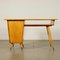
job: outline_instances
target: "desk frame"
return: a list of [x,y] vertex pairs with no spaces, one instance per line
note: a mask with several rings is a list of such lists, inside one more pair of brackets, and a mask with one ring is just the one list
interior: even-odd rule
[[[51,30],[50,30],[50,26],[53,26],[54,25],[55,20],[58,20],[54,18],[45,18],[45,19],[42,18],[27,18],[27,19],[22,18],[22,19],[4,19],[8,21],[25,21],[26,20],[28,21],[28,20],[36,20],[37,22],[38,20],[44,20],[45,21],[45,20],[50,20],[51,21],[51,24],[24,24],[24,26],[33,26],[34,27],[34,26],[45,26],[46,27],[47,33],[48,34],[48,40],[50,45],[53,49],[54,50],[54,44],[52,39]],[[23,42],[20,45],[22,49],[24,45],[23,45]],[[14,44],[11,44],[12,45],[11,48],[14,46]],[[8,27],[9,28],[9,27]],[[8,30],[9,30],[9,29]]]

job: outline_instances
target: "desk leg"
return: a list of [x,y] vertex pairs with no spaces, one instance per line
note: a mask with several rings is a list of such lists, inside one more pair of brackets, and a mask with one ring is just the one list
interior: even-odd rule
[[54,51],[54,44],[52,40],[51,31],[49,27],[48,26],[46,27],[48,36],[49,43],[50,45],[53,49]]
[[10,51],[14,46],[14,44],[12,43],[10,43]]

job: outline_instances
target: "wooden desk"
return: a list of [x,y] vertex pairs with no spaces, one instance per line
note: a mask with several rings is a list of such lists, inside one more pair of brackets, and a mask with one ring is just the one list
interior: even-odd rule
[[[13,47],[15,43],[19,43],[21,48],[23,48],[24,44],[23,46],[23,38],[24,26],[34,26],[32,27],[37,26],[45,26],[47,31],[48,36],[48,40],[51,47],[54,49],[54,44],[52,40],[51,31],[49,27],[54,25],[55,20],[58,20],[54,18],[44,18],[46,19],[42,18],[25,18],[27,19],[21,18],[23,19],[4,19],[7,20],[8,26],[9,37],[9,41],[11,45],[10,44],[11,48],[10,46],[11,49]],[[41,20],[45,20],[43,21],[47,20],[50,20],[52,22],[49,24],[24,24],[24,21],[28,20],[26,21],[31,20],[35,20],[33,21],[37,20],[35,21]]]

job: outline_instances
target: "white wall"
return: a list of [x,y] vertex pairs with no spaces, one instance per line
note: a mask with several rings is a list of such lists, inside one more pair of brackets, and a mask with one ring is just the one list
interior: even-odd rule
[[[4,19],[7,18],[36,18],[34,17],[39,18],[54,18],[54,17],[58,18],[58,21],[56,21],[55,25],[56,26],[52,27],[51,31],[52,29],[52,35],[54,40],[60,40],[60,27],[59,29],[60,25],[60,19],[59,21],[60,15],[60,0],[0,0],[0,40],[8,40],[8,36],[7,23]],[[24,34],[24,40],[42,40],[47,39],[47,33],[45,27],[39,27],[35,28],[34,26],[34,28],[30,27],[25,27]],[[26,23],[33,23],[31,21],[29,22],[26,21]]]

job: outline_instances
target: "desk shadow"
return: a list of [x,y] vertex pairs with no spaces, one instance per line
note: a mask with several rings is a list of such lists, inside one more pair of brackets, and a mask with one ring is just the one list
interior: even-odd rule
[[50,48],[48,52],[48,59],[46,60],[53,60],[54,56],[55,49],[54,51]]
[[18,51],[13,50],[11,53],[10,58],[10,60],[24,60],[24,55],[22,50],[21,52],[21,50],[17,52]]

